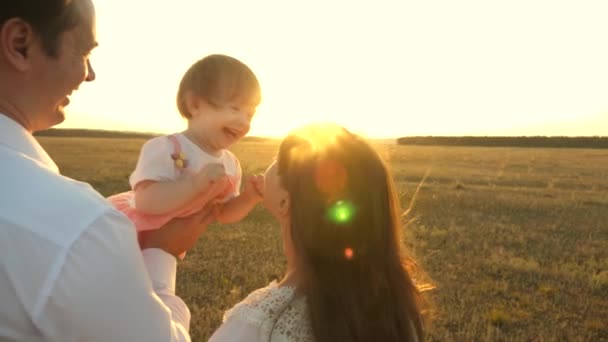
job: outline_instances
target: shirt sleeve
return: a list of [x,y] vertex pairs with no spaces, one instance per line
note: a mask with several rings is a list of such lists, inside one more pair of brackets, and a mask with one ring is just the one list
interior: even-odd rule
[[189,333],[190,313],[184,302],[175,295],[176,261],[174,257],[158,249],[139,250],[134,229],[126,218],[117,212],[108,209],[105,214],[92,223],[65,253],[65,260],[43,307],[34,320],[45,338],[50,341],[152,341],[190,341]]
[[171,157],[173,150],[170,140],[165,136],[161,136],[149,140],[142,146],[137,164],[135,169],[129,178],[129,182],[132,189],[140,182],[145,180],[160,181],[165,181],[174,180],[176,176],[175,172],[174,163]]

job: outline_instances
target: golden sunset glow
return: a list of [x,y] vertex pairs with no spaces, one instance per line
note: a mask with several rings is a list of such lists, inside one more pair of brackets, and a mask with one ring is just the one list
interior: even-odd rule
[[309,122],[332,121],[370,137],[396,137],[408,135],[608,135],[608,46],[606,42],[608,3],[601,1],[516,0],[512,1],[408,1],[266,1],[215,1],[184,0],[169,2],[96,0],[99,47],[93,52],[92,62],[97,74],[96,82],[82,85],[72,98],[67,121],[59,127],[77,127],[166,133],[181,130],[185,125],[174,106],[177,86],[184,71],[196,60],[213,53],[229,54],[248,64],[259,78],[264,93],[249,135],[258,136],[282,136],[292,129]]

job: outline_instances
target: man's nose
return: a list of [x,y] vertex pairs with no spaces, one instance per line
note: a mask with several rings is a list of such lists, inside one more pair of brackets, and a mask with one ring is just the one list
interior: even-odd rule
[[90,60],[87,60],[87,74],[85,80],[85,81],[90,82],[95,80],[96,76],[95,72],[90,62]]

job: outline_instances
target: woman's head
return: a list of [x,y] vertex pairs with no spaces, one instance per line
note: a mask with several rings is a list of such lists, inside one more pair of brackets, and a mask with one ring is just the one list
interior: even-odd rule
[[[303,128],[291,134],[282,142],[277,159],[276,170],[281,187],[285,192],[289,206],[289,216],[293,230],[293,239],[299,253],[308,263],[334,264],[349,264],[361,259],[373,258],[380,251],[386,252],[396,237],[392,228],[396,226],[395,205],[392,191],[393,187],[385,165],[375,150],[364,140],[341,127],[330,125],[316,125]],[[268,200],[273,200],[271,192]]]
[[255,75],[249,67],[240,61],[230,56],[217,54],[208,56],[193,64],[184,75],[181,81],[177,95],[177,106],[181,115],[189,121],[189,128],[199,136],[205,137],[207,146],[214,150],[227,147],[234,143],[247,134],[250,128],[250,124],[257,106],[261,100],[261,92],[259,83]]
[[275,216],[283,217],[289,226],[301,282],[301,289],[307,296],[316,337],[320,341],[339,339],[359,341],[374,337],[385,337],[379,340],[398,340],[412,334],[412,327],[421,332],[418,298],[419,294],[405,268],[413,266],[404,255],[400,238],[401,225],[397,199],[387,167],[373,147],[363,139],[341,127],[330,125],[304,127],[289,135],[281,144],[276,163],[269,169],[265,205]]

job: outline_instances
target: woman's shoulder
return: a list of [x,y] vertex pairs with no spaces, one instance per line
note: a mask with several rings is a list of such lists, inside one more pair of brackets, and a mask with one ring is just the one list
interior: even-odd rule
[[312,332],[307,311],[305,298],[296,294],[295,288],[287,286],[280,286],[274,281],[267,286],[254,291],[248,295],[245,299],[226,312],[224,316],[224,322],[230,319],[236,319],[255,326],[261,331],[263,335],[281,336],[285,341],[312,341]]
[[259,318],[263,320],[272,315],[287,304],[294,296],[295,290],[293,287],[279,286],[275,280],[265,287],[256,290],[250,293],[247,297],[225,313],[224,317],[224,321],[236,315],[243,315],[252,318]]

